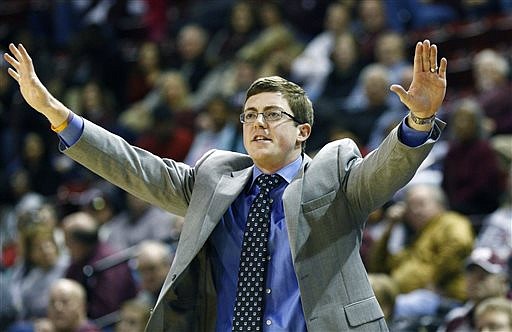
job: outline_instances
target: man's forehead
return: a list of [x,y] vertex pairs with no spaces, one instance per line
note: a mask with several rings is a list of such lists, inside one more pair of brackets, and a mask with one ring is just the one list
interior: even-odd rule
[[244,110],[252,108],[261,109],[275,107],[281,108],[285,110],[289,110],[288,101],[284,97],[281,92],[263,92],[252,96],[247,99],[244,106]]

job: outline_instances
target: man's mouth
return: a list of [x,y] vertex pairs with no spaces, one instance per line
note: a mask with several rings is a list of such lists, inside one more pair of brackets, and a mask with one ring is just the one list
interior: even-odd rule
[[263,141],[270,141],[272,140],[264,136],[258,135],[256,136],[254,136],[252,141],[258,142]]

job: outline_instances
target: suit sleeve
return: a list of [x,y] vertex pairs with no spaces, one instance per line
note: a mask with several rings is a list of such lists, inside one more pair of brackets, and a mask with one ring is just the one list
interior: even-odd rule
[[84,119],[83,132],[77,142],[63,151],[68,156],[108,181],[134,195],[152,204],[160,207],[172,213],[183,216],[186,212],[190,199],[195,178],[194,168],[182,163],[156,156],[147,151],[128,144],[125,140]]

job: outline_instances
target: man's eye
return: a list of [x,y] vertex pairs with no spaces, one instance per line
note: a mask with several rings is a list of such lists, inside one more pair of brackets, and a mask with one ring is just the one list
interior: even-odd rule
[[248,120],[252,120],[256,118],[257,117],[257,113],[251,112],[247,112],[249,113],[245,113],[245,119]]
[[272,120],[276,120],[280,118],[281,114],[279,111],[269,111],[265,113],[266,117],[266,118]]

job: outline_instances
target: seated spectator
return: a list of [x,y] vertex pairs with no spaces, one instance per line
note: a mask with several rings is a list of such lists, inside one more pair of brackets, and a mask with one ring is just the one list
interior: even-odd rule
[[136,271],[140,279],[141,287],[137,298],[151,306],[154,306],[173,260],[173,254],[169,246],[161,242],[148,240],[140,243],[137,250],[135,261]]
[[230,16],[224,27],[214,33],[208,44],[206,51],[208,63],[215,66],[223,65],[233,60],[237,51],[253,40],[256,35],[255,11],[251,1],[236,1],[231,8]]
[[238,134],[238,127],[239,123],[238,114],[232,110],[227,100],[221,97],[213,97],[206,105],[205,109],[196,119],[196,134],[184,162],[192,166],[208,151],[212,149],[218,149],[230,151],[234,151],[239,144],[240,138]]
[[[408,112],[407,108],[403,104],[395,106],[392,106],[379,116],[374,124],[369,137],[367,147],[370,151],[378,147],[383,140],[396,125],[405,117]],[[409,65],[403,67],[400,71],[399,84],[405,87],[409,87],[412,82],[413,72],[413,67]]]
[[26,184],[29,190],[48,197],[56,195],[59,182],[62,180],[54,162],[55,161],[52,153],[45,142],[44,138],[41,134],[34,132],[26,134],[22,143],[21,152],[17,158],[12,160],[6,167],[5,174],[0,177],[0,185],[6,189],[12,189],[6,192],[14,199],[18,199],[20,193],[16,192],[14,181],[21,172],[25,178]]
[[512,256],[512,229],[511,225],[512,217],[512,164],[510,164],[506,188],[502,202],[499,208],[484,218],[482,223],[482,227],[477,235],[475,247],[488,247],[493,249],[498,255],[504,259],[507,259]]
[[303,46],[296,36],[294,28],[288,24],[283,14],[282,7],[276,2],[262,2],[257,11],[262,29],[253,41],[243,47],[237,52],[237,56],[245,60],[257,62],[260,66],[260,71],[257,76],[263,76],[278,75],[284,77],[289,77],[293,60],[302,52]]
[[13,301],[17,308],[18,312],[18,320],[29,320],[46,316],[49,296],[49,290],[54,281],[63,276],[69,264],[68,257],[60,253],[54,237],[54,231],[52,225],[47,224],[38,220],[35,214],[31,224],[27,225],[20,231],[19,238],[22,255],[20,259],[12,271],[11,279],[9,287]]
[[130,194],[126,193],[126,208],[112,218],[112,219],[102,226],[101,232],[109,246],[117,251],[130,248],[145,240],[161,240],[169,243],[176,242],[179,238],[179,233],[170,234],[173,228],[175,223],[179,223],[181,218],[155,206],[152,206],[146,202]]
[[146,324],[149,319],[151,306],[136,300],[128,300],[122,304],[120,314],[120,320],[116,324],[115,328],[115,332],[144,332]]
[[361,72],[358,79],[362,82],[362,92],[361,96],[355,95],[355,99],[348,98],[343,102],[342,109],[346,112],[342,116],[338,115],[346,125],[347,129],[351,130],[361,139],[361,143],[366,146],[369,140],[370,134],[374,125],[380,116],[393,108],[390,98],[391,94],[389,88],[391,82],[389,80],[389,73],[385,66],[376,63],[366,66]]
[[[344,33],[348,32],[350,20],[348,8],[339,2],[333,2],[327,9],[324,19],[324,30],[313,38],[306,46],[302,53],[293,60],[291,70],[291,77],[298,82],[302,82],[305,90],[312,101],[314,102],[320,94],[323,89],[324,82],[332,67],[330,58],[335,46],[337,38]],[[354,50],[357,48],[354,43]]]
[[[120,309],[121,303],[134,297],[137,292],[137,287],[127,263],[108,260],[115,252],[108,244],[98,240],[98,223],[92,216],[84,212],[78,212],[65,216],[62,221],[66,246],[70,255],[71,263],[66,272],[65,277],[74,280],[85,288],[87,295],[87,315],[92,319],[99,319]],[[107,325],[114,322],[105,322],[100,325]]]
[[126,95],[127,102],[134,103],[144,98],[151,90],[155,88],[162,72],[162,67],[161,51],[156,42],[147,41],[138,46],[137,62],[129,67],[129,71],[127,75],[125,96]]
[[511,114],[512,106],[512,100],[511,95],[512,87],[512,83],[509,78],[510,66],[505,56],[492,49],[486,49],[477,53],[473,59],[473,70],[474,82],[478,101],[484,111],[486,117],[492,120],[492,124],[490,130],[492,135],[505,134],[512,134],[512,118]]
[[170,109],[160,104],[155,110],[150,121],[152,125],[135,141],[135,145],[144,149],[162,158],[169,158],[180,161],[183,161],[189,150],[193,140],[194,135],[191,129],[186,127],[181,126],[178,122],[177,115]]
[[484,215],[492,212],[497,209],[505,189],[505,175],[500,163],[496,152],[484,135],[482,125],[483,114],[479,105],[471,99],[463,99],[456,103],[451,114],[451,121],[449,147],[443,161],[443,175],[442,186],[446,193],[451,209],[466,215]]
[[512,331],[512,301],[508,299],[496,297],[498,298],[490,298],[483,301],[475,308],[475,326],[477,330],[482,332],[487,331]]
[[68,279],[59,279],[51,286],[50,293],[50,299],[48,307],[48,317],[54,328],[54,332],[99,332],[100,330],[97,326],[88,319],[86,303],[86,291],[80,284],[75,281]]
[[[312,133],[314,139],[318,135],[325,135],[326,129],[332,126],[332,120],[343,115],[338,113],[346,111],[343,107],[345,100],[351,93],[358,80],[361,69],[357,52],[357,45],[353,35],[349,33],[345,33],[336,37],[334,46],[330,56],[331,61],[329,70],[320,87],[319,95],[315,103],[315,126],[320,129]],[[324,140],[320,145],[321,147],[327,142]]]
[[[401,220],[402,224],[392,223],[388,229],[377,243],[372,247],[371,251],[369,268],[370,272],[380,272],[389,273],[398,286],[400,294],[397,298],[395,313],[396,317],[407,316],[417,316],[435,313],[442,298],[446,297],[451,299],[466,300],[466,293],[464,281],[464,261],[471,251],[473,244],[473,234],[471,225],[468,219],[462,215],[448,210],[446,206],[446,199],[442,189],[435,185],[417,184],[406,189],[405,198],[405,206],[402,217],[396,219]],[[402,242],[402,248],[396,246],[395,240],[391,238],[392,232],[397,227],[404,227],[406,236]]]
[[[386,81],[388,82],[387,87],[391,84],[408,84],[402,86],[409,86],[411,82],[402,82],[409,79],[405,77],[403,72],[410,67],[412,71],[412,65],[405,60],[405,40],[397,33],[388,31],[379,34],[376,38],[374,53],[375,62],[363,67],[365,68],[380,67],[387,72],[375,78],[381,81],[380,76],[385,76]],[[356,82],[350,85],[351,88],[350,95],[346,97],[344,102],[346,110],[356,112],[367,107],[371,101],[368,92],[368,82],[362,71]],[[403,105],[395,94],[387,93],[385,96],[388,109],[393,110],[398,109],[402,112]],[[412,81],[412,74],[410,74],[410,78]]]
[[363,1],[359,1],[355,4],[356,10],[356,16],[352,18],[352,30],[354,33],[359,46],[358,54],[360,54],[361,61],[364,67],[365,66],[375,62],[375,47],[379,35],[388,30],[389,24],[385,6],[386,1],[378,0],[367,0]]
[[506,262],[497,255],[489,248],[481,248],[474,249],[467,261],[466,272],[466,285],[468,297],[467,301],[461,306],[453,309],[446,315],[443,325],[440,327],[439,332],[459,332],[474,331],[476,327],[475,322],[475,308],[486,299],[496,297],[505,298],[510,289],[508,281],[508,270]]
[[210,69],[206,55],[206,48],[208,44],[209,33],[202,27],[193,23],[188,23],[179,30],[176,43],[176,54],[172,56],[170,67],[180,72],[192,92],[197,91],[202,81],[206,76]]
[[[185,130],[192,130],[195,116],[192,100],[189,87],[184,77],[180,72],[173,70],[161,74],[157,84],[147,95],[144,99],[132,105],[120,115],[118,120],[120,124],[128,130],[138,135],[151,131],[154,120],[154,115],[158,113],[158,116],[166,117],[166,113],[172,114],[173,121],[176,127]],[[168,132],[171,129],[167,128]]]

